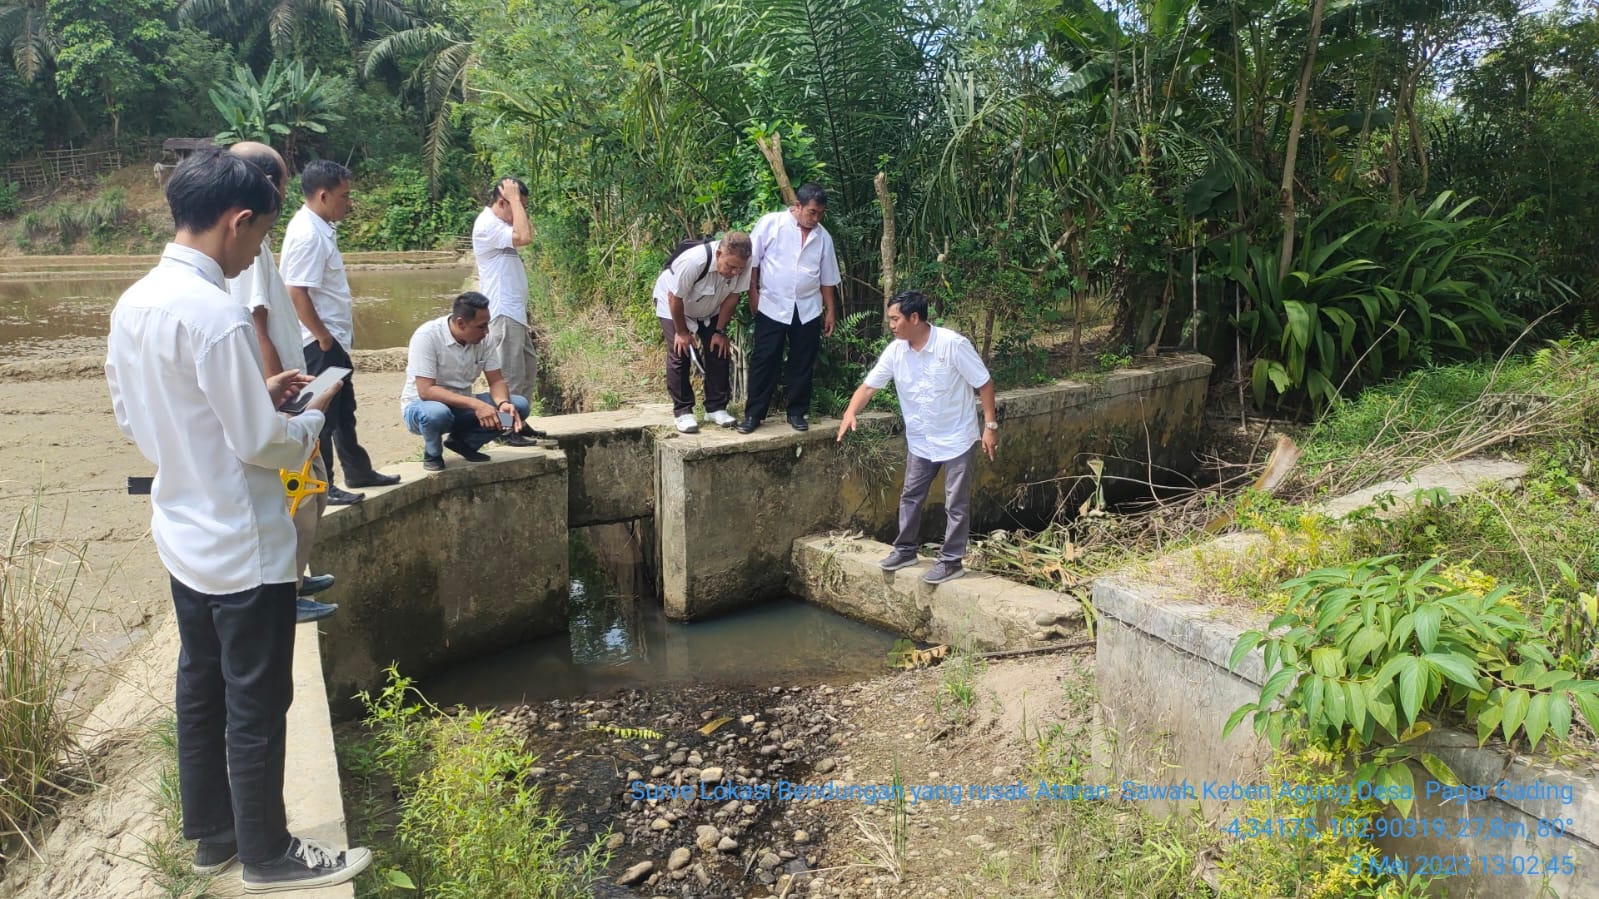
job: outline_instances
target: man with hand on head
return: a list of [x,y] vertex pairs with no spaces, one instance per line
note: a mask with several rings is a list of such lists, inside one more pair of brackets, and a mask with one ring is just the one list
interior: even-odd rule
[[117,425],[156,467],[151,532],[170,581],[180,640],[175,703],[183,836],[197,841],[194,870],[213,875],[240,859],[247,893],[283,891],[347,882],[371,863],[368,849],[340,850],[288,833],[283,797],[287,711],[293,695],[292,656],[295,629],[296,541],[278,469],[303,466],[338,388],[314,397],[299,417],[286,417],[275,409],[311,380],[292,368],[264,380],[251,318],[225,289],[226,278],[236,276],[254,260],[280,209],[281,195],[261,171],[230,152],[204,149],[179,163],[165,189],[177,232],[155,269],[124,293],[112,313],[105,369]]
[[528,319],[529,290],[526,269],[518,251],[532,242],[532,231],[525,207],[529,191],[525,184],[516,178],[504,177],[490,188],[489,203],[473,223],[472,244],[479,280],[479,289],[490,301],[489,347],[494,365],[501,373],[513,394],[531,399],[535,396],[538,361]]
[[[263,239],[255,260],[237,276],[228,280],[228,291],[252,316],[265,377],[271,378],[288,369],[303,371],[306,367],[298,318],[276,265],[269,239]],[[319,520],[327,504],[326,493],[319,493],[303,500],[292,515],[297,534],[297,560],[296,575],[298,579],[297,621],[302,623],[327,617],[337,611],[337,605],[313,600],[310,596],[332,587],[335,580],[331,574],[305,576]],[[271,180],[281,197],[286,186],[287,169],[281,155],[267,144],[242,142],[229,147],[229,151],[260,169]],[[311,478],[323,482],[327,481],[327,471],[319,453],[312,458]]]
[[[922,578],[933,585],[961,577],[970,530],[970,495],[978,445],[991,462],[996,455],[998,427],[993,380],[970,341],[956,332],[929,324],[927,298],[918,291],[902,291],[890,301],[887,321],[894,338],[854,394],[838,429],[837,442],[857,427],[857,417],[877,391],[894,382],[905,425],[908,452],[899,511],[899,531],[892,553],[879,564],[890,571],[916,564],[922,510],[932,482],[941,468],[945,474],[946,536],[937,562]],[[984,425],[980,432],[972,391],[981,398]]]
[[705,407],[709,421],[723,427],[734,426],[736,419],[725,410],[731,398],[730,372],[731,352],[726,329],[736,310],[739,295],[749,289],[750,237],[736,231],[681,252],[659,275],[652,294],[667,349],[666,380],[678,432],[697,433],[698,423],[694,413],[695,399],[691,378],[691,360],[696,342],[704,381]]
[[347,217],[352,210],[350,169],[329,160],[313,160],[301,173],[301,187],[305,202],[287,225],[281,255],[281,273],[302,326],[301,337],[309,373],[314,375],[334,366],[352,369],[329,411],[320,449],[328,477],[327,503],[339,505],[359,502],[364,495],[339,489],[332,483],[335,448],[343,469],[345,485],[351,489],[398,484],[400,477],[378,473],[356,435],[356,396],[353,387],[353,300],[333,225]]
[[[498,436],[511,446],[536,445],[519,432],[529,411],[529,400],[511,392],[494,363],[488,344],[490,300],[481,293],[470,291],[457,296],[450,314],[422,324],[411,337],[408,353],[407,380],[401,395],[401,411],[407,429],[424,438],[423,468],[433,472],[445,470],[441,451],[446,448],[474,463],[490,459],[480,448]],[[470,389],[480,373],[486,378],[489,392],[474,395]]]

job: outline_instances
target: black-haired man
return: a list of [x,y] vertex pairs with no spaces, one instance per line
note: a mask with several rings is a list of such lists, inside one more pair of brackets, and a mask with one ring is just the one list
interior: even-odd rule
[[537,357],[528,319],[528,282],[526,270],[517,250],[532,243],[532,231],[525,207],[528,189],[519,179],[507,177],[498,180],[489,190],[489,203],[474,221],[472,244],[481,293],[488,297],[490,318],[489,347],[495,362],[513,394],[529,398],[534,397],[537,375]]
[[[876,392],[893,381],[899,399],[905,427],[908,451],[899,515],[899,531],[892,553],[879,564],[890,571],[916,564],[922,509],[932,482],[941,467],[945,474],[946,535],[938,560],[922,578],[933,585],[961,577],[970,529],[969,512],[973,465],[978,444],[992,462],[998,446],[994,382],[969,340],[953,331],[929,324],[927,299],[918,291],[902,291],[890,301],[887,321],[894,338],[854,394],[838,428],[837,441],[856,428],[856,418]],[[980,396],[985,427],[979,433],[973,391]]]
[[831,336],[836,322],[835,288],[841,281],[832,237],[821,224],[827,205],[827,194],[819,184],[805,184],[796,193],[797,204],[786,210],[765,215],[751,231],[752,248],[749,300],[754,319],[746,410],[735,430],[746,435],[756,429],[764,419],[777,384],[786,341],[788,351],[787,365],[783,373],[788,423],[797,431],[807,430],[814,367],[821,338]]
[[124,293],[113,310],[105,366],[116,422],[157,469],[152,491],[152,535],[169,578],[180,636],[175,702],[183,834],[198,842],[193,866],[202,873],[216,873],[239,858],[247,892],[279,891],[346,882],[371,863],[367,849],[340,850],[288,834],[283,797],[287,710],[292,699],[296,539],[284,498],[278,469],[304,465],[323,422],[325,406],[340,390],[317,396],[297,418],[282,416],[275,408],[311,379],[291,369],[264,380],[251,319],[223,286],[252,262],[279,212],[281,196],[262,171],[234,154],[209,149],[189,156],[176,168],[165,189],[177,232],[156,268]]
[[[332,366],[354,369],[349,352],[353,347],[353,301],[334,227],[352,212],[350,169],[329,160],[313,160],[302,170],[301,187],[305,202],[287,226],[280,256],[280,270],[301,323],[301,336],[309,373],[318,374]],[[349,504],[360,501],[363,495],[338,489],[331,481],[336,449],[347,488],[386,486],[400,482],[399,476],[377,473],[366,450],[360,445],[356,431],[357,402],[351,373],[330,409],[320,449],[329,477],[327,501],[331,504]]]

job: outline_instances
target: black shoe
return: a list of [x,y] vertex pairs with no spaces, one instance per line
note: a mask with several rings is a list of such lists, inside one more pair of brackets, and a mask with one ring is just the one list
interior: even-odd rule
[[425,471],[436,472],[444,471],[446,466],[441,456],[432,456],[423,454],[422,465]]
[[547,433],[534,428],[525,421],[518,433],[523,437],[532,438],[548,438]]
[[540,441],[517,432],[507,432],[498,440],[502,445],[514,447],[536,447],[541,445]]
[[263,865],[245,865],[242,879],[246,893],[263,893],[296,890],[343,883],[352,879],[369,866],[372,858],[370,850],[363,848],[353,848],[340,852],[323,843],[291,837],[289,849],[282,859]]
[[217,842],[202,842],[196,844],[192,868],[195,874],[209,876],[219,874],[228,868],[237,857],[237,845],[235,841]]
[[331,505],[352,505],[363,501],[365,494],[350,492],[329,484],[326,492],[327,502]]
[[490,461],[490,456],[453,439],[447,439],[443,441],[443,447],[453,452],[472,462]]
[[752,418],[746,416],[737,423],[734,428],[737,433],[744,434],[748,434],[756,430],[760,423]]
[[310,575],[302,578],[299,592],[300,596],[311,596],[331,588],[335,583],[335,577],[329,573],[321,575]]
[[329,617],[339,609],[337,604],[324,603],[301,596],[297,598],[296,624],[320,620]]
[[790,413],[787,417],[787,421],[793,430],[800,432],[804,432],[808,430],[808,422],[805,415]]
[[347,475],[345,479],[347,487],[354,488],[391,486],[399,483],[401,479],[399,475],[387,475],[373,471],[353,478]]

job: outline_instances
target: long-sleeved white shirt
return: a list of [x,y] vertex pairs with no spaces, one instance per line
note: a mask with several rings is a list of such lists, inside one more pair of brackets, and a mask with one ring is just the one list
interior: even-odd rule
[[122,294],[112,314],[105,371],[118,426],[157,468],[152,493],[152,533],[163,563],[177,580],[200,593],[220,595],[296,580],[296,533],[289,515],[279,469],[302,467],[325,420],[321,412],[309,410],[292,419],[275,411],[265,385],[252,322],[242,305],[227,293],[221,267],[206,254],[170,243],[156,268]]
[[822,314],[822,286],[837,286],[841,280],[834,244],[829,233],[819,224],[807,234],[802,232],[790,209],[764,215],[751,231],[752,249],[750,268],[759,268],[759,313],[787,325],[793,320],[797,311],[800,323],[810,322]]

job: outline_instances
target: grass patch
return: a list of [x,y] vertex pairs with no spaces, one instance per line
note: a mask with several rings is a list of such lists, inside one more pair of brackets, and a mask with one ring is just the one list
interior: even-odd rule
[[86,567],[82,545],[64,543],[44,534],[40,517],[42,511],[37,499],[15,520],[4,556],[0,560],[0,865],[21,851],[33,851],[32,835],[56,802],[83,784],[86,767],[64,710],[69,681],[69,662],[82,625],[70,602]]
[[215,877],[196,873],[192,868],[193,845],[182,838],[182,809],[177,767],[177,739],[175,718],[168,717],[154,728],[149,738],[153,749],[161,757],[161,767],[153,789],[162,817],[160,833],[153,838],[140,840],[143,848],[137,861],[149,870],[151,883],[159,890],[161,895],[170,899],[202,899],[214,895],[210,889]]
[[366,733],[361,739],[341,742],[341,761],[352,796],[351,835],[373,848],[376,864],[356,882],[358,896],[494,896],[509,899],[579,899],[593,895],[592,885],[608,862],[604,833],[586,846],[575,846],[558,813],[546,807],[530,773],[535,761],[515,737],[487,725],[487,712],[444,714],[391,667],[387,686],[375,697],[363,693]]

